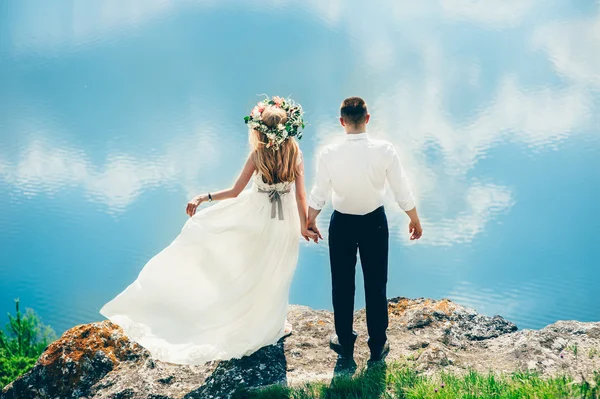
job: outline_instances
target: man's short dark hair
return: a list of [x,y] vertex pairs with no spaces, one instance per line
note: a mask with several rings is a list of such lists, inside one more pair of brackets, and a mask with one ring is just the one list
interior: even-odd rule
[[344,120],[346,122],[353,125],[357,125],[365,122],[366,117],[368,113],[367,108],[366,102],[362,98],[358,97],[349,97],[344,100],[341,105],[340,112],[341,116]]

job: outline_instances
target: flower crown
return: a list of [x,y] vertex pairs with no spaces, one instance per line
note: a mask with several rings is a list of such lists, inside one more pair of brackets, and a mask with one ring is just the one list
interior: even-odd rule
[[[286,99],[276,96],[271,98],[267,98],[260,102],[254,107],[249,116],[244,117],[245,122],[250,128],[264,133],[269,140],[266,147],[274,150],[278,150],[281,144],[287,139],[293,137],[302,138],[302,130],[305,126],[303,119],[303,110],[301,105],[296,103],[291,99]],[[280,108],[286,112],[287,116],[287,120],[284,124],[280,124],[270,129],[262,120],[262,115],[264,111],[269,106],[274,106]]]

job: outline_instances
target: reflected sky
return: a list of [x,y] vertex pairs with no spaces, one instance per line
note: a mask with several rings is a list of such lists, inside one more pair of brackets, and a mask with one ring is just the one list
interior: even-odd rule
[[[8,0],[0,4],[0,204],[0,310],[10,310],[17,295],[60,332],[76,323],[98,320],[97,310],[135,278],[145,262],[174,238],[185,221],[184,206],[190,195],[223,188],[235,179],[248,151],[247,132],[241,118],[262,93],[291,95],[304,106],[309,125],[301,145],[307,160],[307,183],[313,183],[314,157],[322,146],[344,137],[336,121],[340,100],[349,95],[365,96],[373,116],[369,129],[372,135],[394,142],[415,188],[426,234],[418,243],[409,242],[405,217],[389,197],[386,204],[393,227],[389,295],[448,297],[487,314],[502,314],[523,327],[539,327],[559,319],[600,320],[600,257],[597,253],[600,218],[595,205],[599,193],[600,5],[597,1],[377,1],[368,3],[353,1],[227,1],[109,0],[44,2]],[[331,309],[326,241],[318,246],[303,245],[290,302]],[[319,222],[326,231],[327,210]],[[356,305],[365,305],[359,288]]]

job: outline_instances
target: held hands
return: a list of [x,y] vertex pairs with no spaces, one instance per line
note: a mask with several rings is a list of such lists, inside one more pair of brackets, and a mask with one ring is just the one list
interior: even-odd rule
[[201,203],[205,201],[204,197],[200,195],[195,197],[187,203],[186,214],[190,217],[191,217],[195,214],[198,207]]
[[312,240],[316,243],[317,242],[319,237],[318,236],[316,233],[311,230],[310,230],[305,227],[303,227],[301,233],[301,234],[307,242],[308,241]]
[[316,243],[318,244],[318,240],[323,239],[321,234],[319,230],[316,225],[316,221],[314,220],[307,220],[307,224],[305,228],[303,230],[302,234],[308,242],[310,238],[311,239]]

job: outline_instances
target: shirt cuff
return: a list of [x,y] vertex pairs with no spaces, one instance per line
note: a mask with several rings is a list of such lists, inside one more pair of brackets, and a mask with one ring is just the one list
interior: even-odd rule
[[416,207],[416,203],[413,197],[410,198],[404,201],[398,201],[399,206],[405,211],[409,211]]
[[309,198],[308,204],[310,208],[312,208],[316,210],[322,210],[322,209],[324,206],[326,201],[322,200],[319,200],[312,195],[310,195]]

